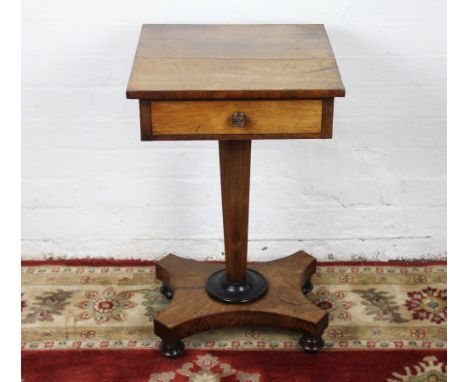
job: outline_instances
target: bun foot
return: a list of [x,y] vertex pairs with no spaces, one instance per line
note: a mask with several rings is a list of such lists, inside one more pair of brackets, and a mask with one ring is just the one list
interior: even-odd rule
[[173,290],[167,286],[164,282],[160,289],[160,291],[167,299],[171,300],[173,297]]
[[307,353],[315,353],[319,351],[323,348],[324,344],[324,342],[321,336],[311,336],[307,334],[304,334],[301,338],[299,342],[299,343]]
[[310,278],[303,284],[302,289],[303,294],[306,294],[312,291],[313,289],[313,285]]
[[185,347],[183,342],[181,340],[177,340],[173,342],[169,342],[161,341],[160,349],[162,354],[167,357],[170,358],[174,358],[180,355],[184,352]]

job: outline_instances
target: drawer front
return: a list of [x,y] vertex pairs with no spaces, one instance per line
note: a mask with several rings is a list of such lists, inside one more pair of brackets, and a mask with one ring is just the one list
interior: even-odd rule
[[[322,122],[331,118],[325,118],[324,111],[325,100],[259,100],[253,101],[245,100],[223,101],[159,101],[147,102],[141,101],[142,138],[146,140],[157,139],[262,139],[283,138],[329,138],[322,135]],[[333,108],[333,102],[331,102],[331,111]]]

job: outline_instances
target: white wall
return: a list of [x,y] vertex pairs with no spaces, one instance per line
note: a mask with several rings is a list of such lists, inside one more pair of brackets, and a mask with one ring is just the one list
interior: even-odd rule
[[110,0],[95,1],[23,0],[23,218],[23,258],[76,257],[157,258],[169,252],[196,258],[221,258],[223,250],[217,142],[139,142],[138,102],[124,97],[141,23],[325,23],[347,91],[347,97],[336,101],[333,141],[254,141],[252,156],[251,202],[249,257],[258,260],[284,256],[298,249],[310,250],[321,259],[356,259],[431,258],[445,256],[446,244],[446,63],[445,0],[210,1]]

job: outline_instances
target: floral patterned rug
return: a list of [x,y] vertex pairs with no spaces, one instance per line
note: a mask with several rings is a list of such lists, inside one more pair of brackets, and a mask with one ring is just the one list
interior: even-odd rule
[[[170,303],[159,292],[160,285],[155,281],[154,266],[151,262],[78,260],[57,262],[23,262],[21,305],[22,325],[23,381],[95,381],[252,381],[295,380],[299,381],[336,380],[334,375],[319,376],[317,361],[322,365],[333,360],[346,364],[352,360],[354,371],[359,370],[355,363],[363,363],[362,377],[340,368],[337,381],[445,381],[447,298],[445,262],[348,263],[321,263],[313,277],[314,289],[308,296],[311,302],[330,311],[330,324],[324,335],[325,348],[319,355],[304,354],[297,344],[300,334],[271,328],[234,328],[204,332],[185,339],[187,354],[175,360],[163,359],[156,350],[160,340],[153,335],[152,315]],[[79,380],[74,364],[88,358],[93,364],[108,356],[115,360],[136,357],[140,363],[147,358],[153,361],[145,375],[139,376],[139,366],[129,378],[123,374],[106,377],[83,374]],[[299,366],[292,370],[294,377],[281,379],[282,372],[272,373],[276,364],[265,369],[259,368],[257,361],[268,356],[264,362],[271,363],[275,359],[291,358],[290,366],[300,361],[311,368]],[[379,377],[369,374],[369,364],[374,356]],[[48,366],[48,376],[43,375],[50,360],[56,362]],[[111,368],[108,360],[103,359],[103,367]],[[75,372],[65,379],[70,367]],[[82,365],[79,370],[85,374],[86,366]],[[68,363],[57,363],[61,359]],[[129,373],[133,366],[126,368]],[[304,380],[298,373],[304,374]]]

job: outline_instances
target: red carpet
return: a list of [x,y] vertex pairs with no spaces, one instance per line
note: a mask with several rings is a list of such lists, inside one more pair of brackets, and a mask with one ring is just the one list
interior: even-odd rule
[[[326,346],[320,354],[311,355],[300,351],[296,344],[298,334],[264,328],[241,328],[206,332],[186,339],[186,354],[173,360],[162,357],[156,349],[159,341],[152,333],[151,315],[169,303],[160,294],[154,280],[154,268],[150,262],[126,261],[64,261],[60,262],[24,262],[22,285],[22,381],[61,382],[123,381],[168,382],[186,381],[195,382],[323,381],[336,382],[446,382],[446,265],[441,262],[397,263],[321,263],[314,279],[315,287],[309,298],[331,312],[330,325],[324,336]],[[104,298],[110,310],[96,309]]]
[[218,377],[224,375],[223,382],[290,381],[302,382],[311,381],[344,382],[412,381],[416,382],[434,382],[445,381],[445,371],[446,355],[444,351],[358,351],[348,352],[342,351],[322,353],[311,355],[300,352],[284,351],[200,351],[190,350],[183,356],[174,360],[163,358],[155,350],[134,350],[88,351],[75,351],[23,352],[24,381],[33,382],[57,381],[84,382],[131,381],[137,382],[196,381],[205,382],[218,381]]

